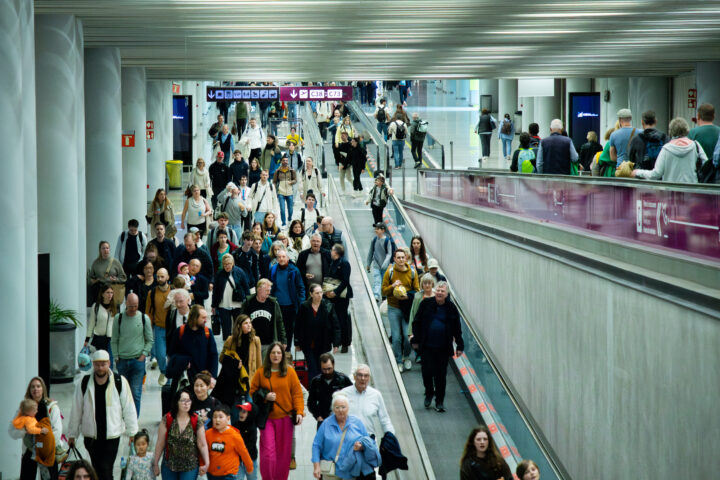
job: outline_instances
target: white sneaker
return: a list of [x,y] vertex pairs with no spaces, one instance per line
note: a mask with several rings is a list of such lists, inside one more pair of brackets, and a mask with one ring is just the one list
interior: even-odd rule
[[400,373],[403,373],[404,371],[404,367],[402,363],[399,363],[398,365],[398,369]]
[[408,371],[410,371],[412,368],[412,363],[411,359],[408,358],[404,360],[404,369]]
[[155,369],[159,366],[158,365],[157,359],[153,359],[150,366],[151,369]]
[[165,386],[167,382],[167,379],[165,375],[161,373],[158,379],[158,384],[161,386]]

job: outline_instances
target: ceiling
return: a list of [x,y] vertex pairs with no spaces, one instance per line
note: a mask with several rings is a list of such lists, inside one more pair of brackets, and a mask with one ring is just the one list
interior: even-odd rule
[[148,78],[160,79],[290,81],[459,78],[671,75],[691,70],[697,61],[720,60],[720,1],[577,0],[556,2],[519,0],[298,0],[280,1],[204,0],[35,0],[35,14],[56,13],[74,14],[82,19],[86,47],[120,47],[123,66],[146,66]]

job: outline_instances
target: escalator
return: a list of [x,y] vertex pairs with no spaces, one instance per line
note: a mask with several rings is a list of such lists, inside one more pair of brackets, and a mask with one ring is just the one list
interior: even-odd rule
[[[513,471],[518,462],[525,458],[531,458],[538,464],[544,479],[564,479],[569,477],[521,402],[513,392],[495,363],[489,350],[484,347],[468,321],[463,320],[464,354],[450,363],[453,374],[448,374],[445,404],[447,410],[444,414],[423,407],[424,391],[419,365],[414,365],[411,371],[400,374],[397,369],[388,339],[389,327],[373,302],[367,313],[375,318],[355,319],[357,329],[366,329],[370,323],[376,323],[384,333],[381,337],[384,347],[386,373],[396,380],[403,401],[412,412],[407,412],[416,424],[413,433],[431,467],[427,477],[443,479],[458,477],[459,461],[467,435],[476,424],[483,423],[488,426],[503,456]],[[350,264],[358,266],[367,290],[363,295],[373,299],[371,284],[362,267],[374,234],[371,210],[364,202],[378,167],[387,163],[387,150],[373,123],[355,102],[350,102],[351,115],[357,130],[366,135],[374,142],[368,147],[368,174],[362,176],[364,191],[362,196],[340,195],[337,183],[338,171],[334,163],[331,144],[323,144],[317,154],[325,159],[324,166],[328,176],[328,200],[340,207],[342,222],[352,240],[351,254],[356,257]],[[418,234],[397,199],[393,197],[389,200],[385,221],[399,246],[409,245],[411,237]],[[312,118],[308,106],[302,114]],[[461,302],[456,302],[464,319]],[[415,175],[410,159],[410,168],[414,181]]]

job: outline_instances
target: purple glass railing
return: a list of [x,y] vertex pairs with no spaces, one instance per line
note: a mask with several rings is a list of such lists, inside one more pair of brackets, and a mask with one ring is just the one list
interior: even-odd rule
[[672,184],[613,181],[609,182],[536,176],[480,174],[467,172],[430,171],[419,171],[418,192],[425,197],[444,199],[583,231],[589,234],[605,236],[637,245],[661,249],[670,254],[678,254],[720,264],[720,188],[683,186]]

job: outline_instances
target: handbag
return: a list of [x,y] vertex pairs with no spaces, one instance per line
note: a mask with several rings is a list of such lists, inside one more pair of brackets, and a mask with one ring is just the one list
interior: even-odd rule
[[242,291],[236,288],[236,286],[234,280],[232,280],[232,272],[228,278],[228,280],[231,284],[233,288],[232,295],[232,301],[242,303],[245,299]]
[[345,436],[347,432],[347,426],[343,432],[340,443],[337,450],[334,460],[321,460],[320,465],[321,473],[327,475],[335,475],[335,470],[336,462],[338,461],[342,445],[344,441]]
[[[58,480],[69,480],[68,475],[74,463],[83,460],[82,456],[76,448],[75,446],[72,446],[68,455],[66,459],[61,463],[58,475]],[[75,456],[75,460],[71,460],[70,457],[74,454]]]
[[[298,414],[297,410],[293,408],[289,411],[288,411],[281,406],[281,405],[276,402],[274,402],[274,406],[275,405],[288,415],[291,419],[293,425],[297,425],[297,418]],[[272,385],[270,379],[268,379],[270,386],[270,391],[273,392]]]
[[[322,289],[324,293],[331,291],[333,291],[343,282],[339,279],[333,278],[324,278],[323,280]],[[347,286],[338,296],[341,298],[346,298],[347,294]]]

